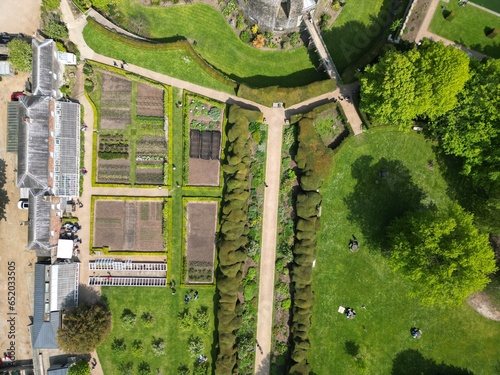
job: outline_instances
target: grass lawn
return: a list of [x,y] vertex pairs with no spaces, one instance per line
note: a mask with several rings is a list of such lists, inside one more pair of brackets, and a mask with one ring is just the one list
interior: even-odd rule
[[[105,375],[123,375],[118,366],[122,363],[132,362],[136,371],[139,364],[145,362],[149,364],[152,374],[156,374],[158,369],[164,374],[176,374],[179,366],[186,366],[192,369],[196,359],[190,356],[188,349],[188,340],[191,334],[203,339],[205,349],[202,353],[208,357],[208,361],[212,364],[212,346],[214,334],[213,297],[215,292],[214,287],[206,287],[198,288],[200,298],[189,303],[187,307],[193,312],[202,306],[206,307],[209,315],[209,326],[206,333],[200,334],[193,328],[189,331],[184,331],[179,327],[180,321],[177,315],[185,309],[184,296],[189,290],[178,287],[176,295],[171,295],[170,288],[124,287],[102,287],[102,295],[108,301],[113,317],[113,327],[110,336],[98,349],[98,353]],[[124,330],[120,318],[124,309],[129,309],[137,315],[137,323],[129,330]],[[153,354],[151,344],[152,338],[163,338],[165,342],[165,354],[158,357]],[[124,340],[127,349],[118,354],[110,348],[115,338]],[[152,327],[144,327],[139,316],[148,311],[153,316],[154,320]],[[144,349],[142,354],[135,353],[132,347],[133,340],[142,340]]]
[[342,73],[349,65],[358,61],[373,45],[384,29],[388,28],[387,21],[389,14],[387,10],[390,6],[392,2],[385,0],[349,0],[346,4],[331,29],[327,31],[323,34],[324,40],[330,52],[338,70]]
[[[500,352],[500,336],[499,323],[487,320],[475,312],[467,305],[448,309],[423,307],[418,300],[408,298],[409,284],[392,272],[383,253],[385,249],[384,228],[394,215],[410,207],[418,207],[421,202],[433,202],[439,207],[450,203],[446,193],[446,184],[435,161],[432,146],[421,134],[400,132],[383,127],[348,140],[337,153],[331,177],[323,186],[322,226],[318,244],[317,261],[313,276],[315,299],[311,332],[311,346],[309,357],[314,373],[319,374],[339,373],[352,374],[431,374],[444,373],[467,374],[459,369],[467,369],[477,374],[496,374]],[[356,309],[357,317],[352,320],[337,312],[339,305]],[[348,243],[352,234],[356,235],[360,243],[360,251],[354,254],[348,250]],[[423,333],[421,340],[413,339],[410,334],[410,327],[419,327]],[[382,180],[378,174],[381,169],[387,169],[389,176]]]
[[[437,9],[430,26],[430,31],[441,36],[465,46],[469,48],[495,58],[500,58],[500,36],[493,39],[488,38],[485,34],[485,29],[490,28],[500,27],[500,17],[494,15],[477,8],[470,5],[461,8],[455,0],[450,2],[441,2]],[[456,11],[456,17],[451,21],[446,21],[443,16],[441,6],[446,6],[448,11]]]
[[126,46],[119,42],[105,35],[92,25],[87,23],[83,31],[83,35],[86,42],[95,52],[119,60],[124,60],[135,65],[203,86],[234,94],[234,89],[211,77],[205,72],[182,50],[157,51],[153,50],[141,50]]
[[209,64],[238,82],[243,82],[256,87],[264,87],[272,85],[279,85],[289,87],[304,85],[326,77],[316,71],[317,57],[313,50],[309,52],[303,47],[288,51],[263,51],[241,42],[239,38],[228,25],[226,21],[219,11],[203,3],[171,7],[145,7],[137,0],[120,0],[118,6],[127,19],[144,19],[151,38],[156,39],[165,39],[183,37],[196,42],[195,49]]
[[500,13],[500,2],[497,0],[473,0],[474,3],[482,6],[489,9],[494,11]]

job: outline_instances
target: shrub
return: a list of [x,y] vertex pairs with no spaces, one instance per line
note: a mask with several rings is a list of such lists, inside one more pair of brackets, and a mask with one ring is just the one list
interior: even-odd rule
[[488,28],[488,29],[486,33],[487,37],[491,39],[495,38],[499,33],[500,35],[500,28]]
[[125,330],[129,330],[135,325],[136,321],[136,314],[135,314],[129,309],[124,309],[120,318],[122,325]]
[[206,307],[202,307],[197,310],[196,315],[194,319],[194,324],[197,329],[200,333],[204,333],[208,332],[209,322],[210,322],[208,312]]
[[58,41],[56,43],[56,47],[58,51],[63,52],[67,52],[66,48],[62,42]]
[[239,14],[237,18],[237,22],[236,27],[238,30],[242,30],[245,26],[245,19],[243,15],[241,14]]
[[144,327],[148,328],[152,326],[154,322],[154,319],[152,315],[148,312],[144,312],[141,316],[141,323],[142,323]]
[[257,34],[253,40],[252,42],[253,46],[257,48],[261,48],[264,46],[265,42],[264,36],[261,34]]
[[134,355],[136,357],[141,357],[143,354],[143,344],[141,340],[134,340],[131,345],[132,349],[132,355]]
[[87,62],[86,61],[83,67],[83,73],[86,75],[91,75],[93,72],[93,66]]
[[8,61],[10,62],[16,71],[21,72],[27,72],[31,71],[32,67],[32,52],[31,45],[21,39],[15,38],[8,43],[9,53]]
[[194,323],[194,319],[192,315],[188,309],[183,310],[185,311],[180,312],[178,316],[180,320],[180,327],[185,330],[189,330],[193,327]]
[[189,349],[188,349],[191,356],[196,358],[200,356],[204,351],[204,344],[200,337],[194,337],[193,335],[189,338],[188,343]]
[[90,368],[88,362],[84,360],[79,360],[69,368],[68,375],[90,375]]
[[118,365],[119,373],[122,375],[133,375],[134,373],[134,369],[133,362],[129,361],[130,362],[122,362]]
[[219,119],[221,114],[221,110],[218,108],[214,106],[213,107],[212,106],[208,112],[208,116],[214,120],[218,120]]
[[446,11],[448,10],[444,11],[443,10],[443,15],[445,19],[446,20],[450,22],[456,17],[456,12],[454,10],[450,11]]
[[190,371],[187,365],[182,365],[177,368],[177,375],[190,375]]
[[138,366],[138,375],[147,375],[151,374],[151,370],[150,366],[147,362],[143,361]]
[[158,357],[163,355],[165,352],[165,344],[164,339],[160,338],[155,338],[153,337],[152,343],[151,345],[154,355]]
[[118,338],[114,338],[112,344],[111,343],[111,348],[114,352],[119,353],[123,352],[126,350],[126,346],[125,341],[123,338],[119,339]]
[[255,297],[257,290],[257,286],[256,282],[252,281],[251,281],[247,283],[247,284],[244,288],[244,295],[245,301],[250,301]]
[[290,309],[291,307],[291,299],[286,299],[281,302],[281,308],[285,310]]
[[94,89],[94,82],[90,78],[86,78],[84,84],[85,88],[88,93],[91,93]]
[[43,32],[46,36],[55,40],[64,40],[68,39],[68,30],[65,24],[61,22],[58,16],[53,16],[46,20],[44,25]]
[[251,39],[252,41],[252,36],[250,32],[251,31],[245,30],[240,33],[240,40],[244,42],[245,43],[250,43]]

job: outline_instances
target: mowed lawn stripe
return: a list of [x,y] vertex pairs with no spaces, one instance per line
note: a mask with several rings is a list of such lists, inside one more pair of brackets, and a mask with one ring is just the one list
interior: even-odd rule
[[148,30],[152,39],[164,39],[176,37],[184,37],[192,41],[196,41],[195,49],[204,59],[218,70],[230,76],[235,80],[255,84],[259,87],[271,85],[279,85],[291,87],[304,85],[325,77],[316,71],[315,67],[317,60],[314,51],[308,52],[306,48],[302,47],[287,51],[269,50],[260,50],[242,42],[217,10],[203,3],[171,7],[144,7],[135,0],[121,0],[119,7],[128,18],[144,15],[149,23]]

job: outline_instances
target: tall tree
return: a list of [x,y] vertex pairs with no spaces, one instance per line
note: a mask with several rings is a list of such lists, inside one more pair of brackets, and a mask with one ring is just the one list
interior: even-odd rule
[[489,244],[487,235],[479,233],[473,222],[473,215],[466,212],[457,204],[453,204],[447,211],[439,211],[434,209],[423,212],[411,212],[393,222],[389,229],[389,237],[392,243],[392,250],[390,258],[395,271],[401,271],[404,277],[413,282],[414,289],[411,294],[421,299],[424,304],[431,305],[443,305],[447,306],[461,304],[471,293],[483,289],[490,281],[488,275],[496,272],[494,254]]
[[108,308],[100,303],[93,305],[82,305],[77,308],[64,317],[62,327],[58,331],[58,342],[61,349],[67,353],[76,354],[85,354],[92,351],[102,342],[106,339],[109,334],[111,327],[111,314]]
[[30,45],[25,41],[21,39],[15,38],[8,43],[9,53],[8,61],[10,61],[15,70],[19,72],[27,72],[31,71],[32,65],[32,50]]
[[378,63],[367,68],[360,78],[361,84],[361,109],[374,117],[375,121],[385,124],[397,125],[401,128],[405,128],[417,117],[434,119],[450,110],[456,105],[458,93],[462,90],[469,77],[469,59],[465,53],[453,47],[427,41],[418,48],[404,52],[390,51],[383,55]]
[[450,111],[430,123],[430,128],[434,134],[440,141],[445,153],[456,157],[465,176],[463,185],[468,186],[466,206],[474,212],[478,222],[484,230],[494,233],[500,233],[500,223],[498,219],[500,212],[500,111],[500,60],[491,60],[483,61],[471,60],[471,78],[467,83],[464,89],[458,96],[458,104]]

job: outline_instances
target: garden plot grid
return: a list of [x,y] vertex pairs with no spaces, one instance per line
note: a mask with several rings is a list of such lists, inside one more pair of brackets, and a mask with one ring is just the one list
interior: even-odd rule
[[90,93],[91,99],[98,103],[97,110],[100,114],[100,127],[96,138],[97,166],[95,170],[95,183],[100,184],[147,185],[152,186],[167,185],[166,176],[168,161],[168,128],[165,124],[165,109],[169,99],[168,89],[139,81],[133,77],[129,79],[104,71],[99,70],[94,73],[102,78],[95,80],[101,83],[101,95]]
[[131,200],[127,199],[105,200],[96,199],[94,203],[94,232],[93,247],[108,247],[110,252],[115,251],[158,252],[164,252],[163,233],[163,200]]
[[216,233],[217,229],[218,201],[188,201],[186,204],[187,217],[186,218],[186,252],[187,270],[186,281],[189,283],[213,283],[213,277]]

